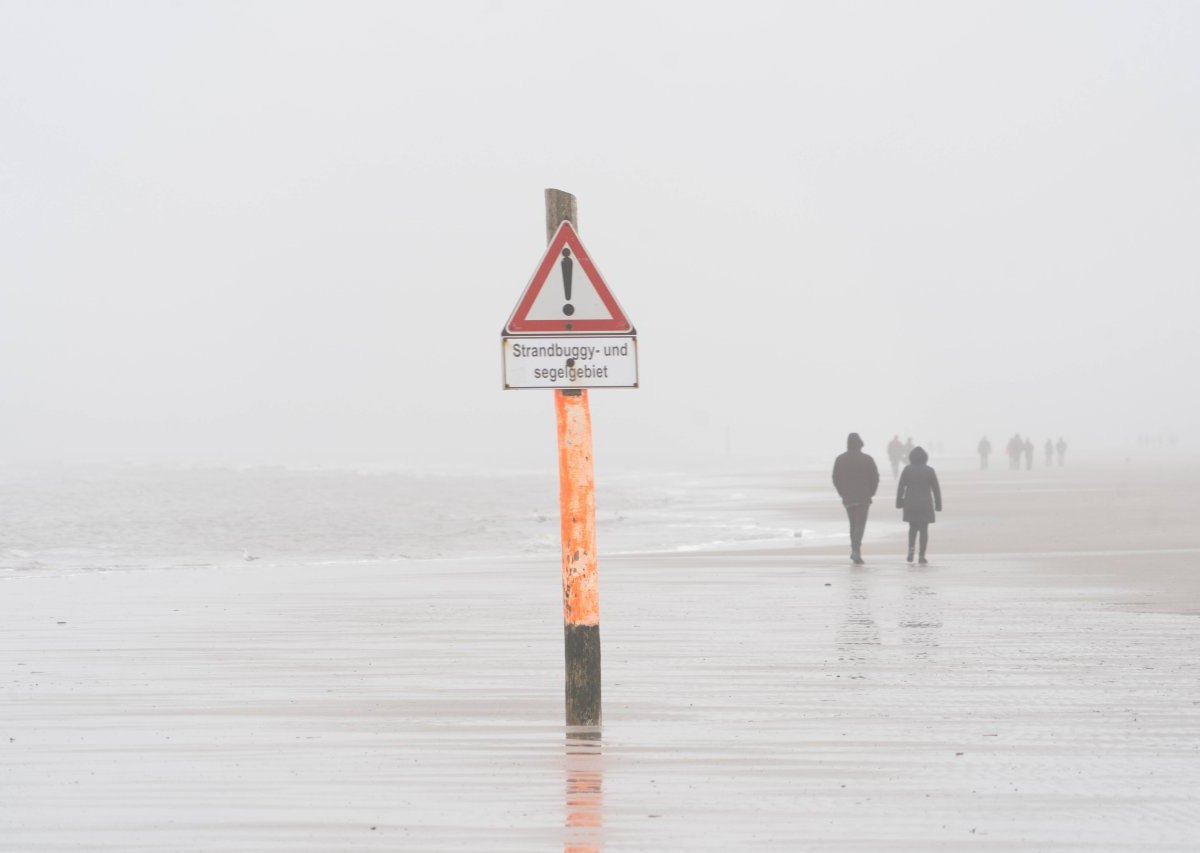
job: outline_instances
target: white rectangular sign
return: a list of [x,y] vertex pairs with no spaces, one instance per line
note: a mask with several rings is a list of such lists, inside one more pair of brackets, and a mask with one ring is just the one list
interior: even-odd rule
[[502,338],[505,389],[530,389],[541,388],[574,389],[612,387],[638,387],[637,340],[635,335],[613,335],[591,336],[569,335],[565,336],[515,336]]

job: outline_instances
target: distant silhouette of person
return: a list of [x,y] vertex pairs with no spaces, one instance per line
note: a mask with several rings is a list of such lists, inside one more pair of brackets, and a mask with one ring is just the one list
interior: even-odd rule
[[898,435],[894,435],[892,439],[887,446],[887,452],[894,479],[898,476],[903,453],[903,446],[898,437]]
[[850,433],[847,439],[847,451],[836,458],[832,474],[833,483],[845,507],[850,524],[851,560],[857,565],[862,565],[861,546],[870,505],[879,485],[879,472],[872,457],[862,452],[864,443],[857,433]]
[[1020,466],[1020,460],[1023,449],[1023,441],[1017,433],[1007,442],[1007,452],[1010,470],[1018,470]]
[[988,469],[989,458],[992,448],[992,446],[988,438],[985,436],[980,441],[977,448],[980,459],[980,467],[982,471]]
[[913,563],[914,551],[919,539],[919,561],[921,565],[927,565],[928,526],[936,520],[935,513],[942,511],[942,498],[936,472],[928,464],[928,455],[923,448],[916,447],[910,455],[910,464],[905,467],[901,474],[897,490],[896,507],[903,510],[903,520],[909,524],[907,561]]
[[1026,470],[1032,470],[1035,451],[1035,446],[1031,437],[1026,437],[1023,447],[1026,465]]
[[1049,468],[1053,466],[1054,456],[1054,443],[1052,439],[1047,439],[1047,440],[1044,446],[1045,466]]
[[1067,448],[1067,444],[1061,435],[1056,443],[1056,448],[1058,459],[1058,463],[1061,468],[1064,464],[1065,460],[1065,455]]
[[915,446],[911,436],[907,438],[902,450],[901,458],[904,463],[907,464],[910,455]]

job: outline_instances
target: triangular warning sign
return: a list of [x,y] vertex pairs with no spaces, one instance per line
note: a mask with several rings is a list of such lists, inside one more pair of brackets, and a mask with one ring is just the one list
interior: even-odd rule
[[592,262],[577,233],[568,221],[564,220],[555,233],[544,256],[505,327],[505,334],[615,333],[633,332],[632,326]]

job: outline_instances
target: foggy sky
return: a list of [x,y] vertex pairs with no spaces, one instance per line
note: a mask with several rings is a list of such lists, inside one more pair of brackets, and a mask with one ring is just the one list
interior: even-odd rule
[[835,453],[852,429],[878,454],[894,431],[966,453],[985,431],[999,449],[1012,432],[1067,438],[1090,453],[1128,446],[1138,433],[1175,431],[1187,448],[1200,444],[1196,322],[1200,298],[1200,7],[1191,3],[566,4],[562,3],[0,3],[0,461],[69,460],[319,464],[552,464],[554,424],[551,392],[501,392],[499,332],[545,248],[542,189],[557,186],[579,196],[581,237],[641,334],[641,390],[592,392],[598,460],[615,465],[724,456],[812,457]]

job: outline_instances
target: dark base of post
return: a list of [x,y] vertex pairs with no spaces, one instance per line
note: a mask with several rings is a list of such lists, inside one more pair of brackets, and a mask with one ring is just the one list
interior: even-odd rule
[[564,625],[566,672],[566,724],[570,726],[599,726],[601,722],[601,651],[599,626],[575,625]]

